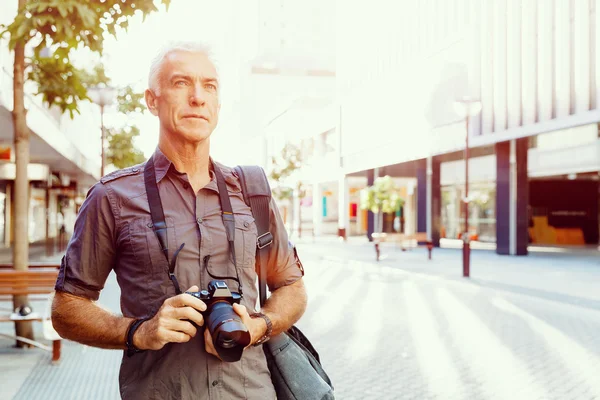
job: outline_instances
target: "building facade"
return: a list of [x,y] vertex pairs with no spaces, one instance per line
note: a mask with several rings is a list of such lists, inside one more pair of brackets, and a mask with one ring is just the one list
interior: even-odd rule
[[[463,212],[465,173],[464,153],[467,127],[470,145],[469,231],[476,239],[495,243],[499,254],[526,254],[529,244],[571,245],[598,245],[600,146],[598,123],[600,119],[600,25],[598,21],[599,0],[524,1],[424,0],[417,2],[376,2],[367,8],[356,3],[336,2],[337,27],[336,60],[339,149],[341,210],[339,227],[357,233],[372,230],[372,218],[365,216],[366,224],[355,217],[356,199],[349,187],[350,179],[360,179],[363,185],[370,184],[377,175],[390,175],[398,178],[412,215],[405,213],[404,231],[427,232],[437,245],[442,238],[459,238],[463,233],[465,216]],[[453,102],[466,96],[482,101],[482,112],[466,121],[454,111]]]
[[[302,168],[284,182],[272,182],[272,185],[295,189],[300,181],[306,190],[307,195],[301,202],[297,192],[294,198],[280,201],[280,208],[289,230],[297,231],[301,221],[305,232],[314,232],[312,194],[319,182],[330,180],[337,186],[339,165],[333,174],[330,169],[321,169],[325,158],[331,158],[333,144],[338,140],[335,131],[337,116],[335,62],[335,2],[331,0],[323,1],[312,0],[301,3],[289,0],[253,1],[252,12],[243,15],[242,34],[239,41],[247,51],[245,57],[240,80],[241,93],[240,97],[243,145],[246,162],[261,165],[269,172],[272,168],[272,157],[278,158],[287,143],[302,148]],[[337,227],[337,213],[325,216],[332,226]]]

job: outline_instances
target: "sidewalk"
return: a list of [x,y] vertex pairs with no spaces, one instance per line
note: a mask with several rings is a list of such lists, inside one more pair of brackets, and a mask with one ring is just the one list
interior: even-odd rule
[[496,289],[538,297],[600,310],[600,292],[596,284],[600,281],[600,251],[546,248],[532,252],[527,256],[501,256],[490,250],[471,250],[470,279],[462,277],[462,251],[458,249],[434,248],[432,252],[432,260],[427,260],[427,249],[420,248],[404,251],[392,243],[383,243],[381,261],[375,261],[375,247],[364,238],[353,237],[344,242],[335,237],[321,237],[314,240],[310,238],[297,240],[300,257],[304,252],[325,259],[346,261],[350,260],[387,266],[436,278],[462,281],[469,279],[471,283]]
[[[62,353],[60,362],[56,365],[51,364],[51,354],[38,349],[20,349],[10,348],[12,342],[0,339],[0,400],[25,400],[41,398],[50,399],[103,399],[110,400],[119,398],[118,387],[118,377],[119,367],[123,353],[119,350],[108,350],[91,347],[67,340],[62,340]],[[98,303],[115,314],[120,314],[120,292],[114,273],[111,273],[101,294]],[[37,338],[42,338],[39,324],[34,324]]]
[[[21,349],[14,347],[15,341],[0,336],[0,400],[13,398],[37,365],[44,365],[51,366],[51,354],[37,348],[29,348]],[[64,253],[58,252],[48,256],[45,242],[36,242],[29,245],[29,261],[59,263]],[[12,248],[0,248],[0,263],[12,263]],[[40,323],[33,323],[35,338],[48,346],[52,343],[44,340]],[[0,323],[0,332],[14,336],[14,323]],[[31,305],[34,309],[39,310],[46,305],[44,301],[31,300]],[[0,302],[0,309],[12,309],[12,302]],[[64,340],[63,342],[63,357],[70,351]]]
[[[547,346],[514,316],[498,313],[491,302],[493,292],[500,291],[509,296],[510,301],[530,313],[534,312],[540,299],[558,302],[567,306],[544,302],[544,309],[561,309],[561,318],[552,315],[546,320],[599,355],[595,341],[598,324],[590,322],[590,315],[600,315],[584,308],[600,310],[600,294],[596,288],[600,278],[600,257],[594,253],[534,253],[526,257],[506,257],[484,250],[473,250],[470,280],[462,277],[462,251],[455,249],[434,249],[432,261],[427,260],[427,251],[421,248],[403,252],[387,242],[382,245],[382,261],[376,263],[373,245],[362,238],[352,238],[346,243],[332,237],[317,238],[314,242],[311,237],[296,241],[306,271],[305,282],[315,296],[309,298],[309,311],[300,323],[317,345],[338,387],[341,398],[399,398],[426,398],[424,374],[416,362],[418,351],[435,347],[429,341],[419,348],[419,338],[435,335],[466,382],[473,380],[466,370],[484,350],[472,354],[460,351],[446,327],[462,329],[456,337],[469,336],[470,342],[507,356],[477,335],[488,332],[484,338],[497,337],[512,351],[522,357],[544,382],[554,373],[559,374],[553,379],[563,385],[569,379],[560,379],[563,374],[550,350],[561,346]],[[118,370],[122,352],[96,349],[65,340],[63,344],[63,356],[59,365],[50,365],[50,354],[38,349],[14,349],[14,342],[0,339],[0,399],[65,398],[118,399]],[[113,312],[119,313],[119,290],[114,274],[111,274],[98,302]],[[365,323],[364,315],[378,309],[377,315],[398,316],[382,320],[389,324],[377,331]],[[439,290],[459,302],[449,303],[452,312],[440,314],[448,304],[437,302]],[[424,314],[436,319],[437,329],[433,330],[424,325]],[[488,398],[476,390],[467,388],[468,398]],[[487,370],[495,363],[475,364],[474,371]],[[483,290],[477,292],[458,290],[467,286],[478,286]],[[344,314],[343,309],[355,307],[357,298],[360,304],[356,312]],[[392,332],[402,340],[389,342],[387,332]],[[14,329],[12,324],[0,324],[1,331]],[[40,324],[35,324],[37,338],[41,337]],[[492,376],[502,376],[506,371],[500,369]],[[420,308],[417,299],[428,304]],[[542,326],[536,322],[531,329]]]

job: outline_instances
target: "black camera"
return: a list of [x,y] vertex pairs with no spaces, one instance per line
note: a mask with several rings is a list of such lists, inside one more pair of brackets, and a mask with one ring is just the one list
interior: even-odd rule
[[241,301],[242,297],[239,293],[230,291],[225,281],[219,280],[211,280],[208,285],[208,290],[202,290],[198,292],[185,292],[203,301],[207,306],[206,311],[202,313],[205,320],[205,326],[209,329],[215,349],[223,361],[232,362],[239,361],[246,346],[250,344],[250,335],[247,328],[242,322],[238,315],[233,309],[232,305]]

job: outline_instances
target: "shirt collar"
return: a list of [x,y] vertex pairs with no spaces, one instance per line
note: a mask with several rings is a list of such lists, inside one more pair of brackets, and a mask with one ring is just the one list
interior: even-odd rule
[[[172,163],[157,146],[154,155],[154,164],[157,183],[161,181],[167,174],[170,168],[175,168]],[[222,172],[228,188],[231,192],[240,192],[241,188],[238,179],[235,177],[232,169],[221,164],[213,161],[216,168],[219,168]],[[209,171],[211,180],[204,188],[205,189],[213,190],[218,193],[218,186],[216,181],[216,177],[212,169]]]
[[161,181],[166,175],[168,171],[172,164],[172,163],[164,154],[157,146],[153,156],[154,164],[156,179],[157,183]]

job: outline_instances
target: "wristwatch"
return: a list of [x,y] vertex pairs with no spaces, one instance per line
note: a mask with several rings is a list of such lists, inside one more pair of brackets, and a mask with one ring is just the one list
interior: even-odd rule
[[258,346],[264,343],[269,340],[270,337],[272,332],[272,323],[269,317],[264,314],[260,312],[250,313],[250,318],[261,318],[265,320],[267,327],[267,329],[264,335],[257,341],[252,345],[254,346]]

